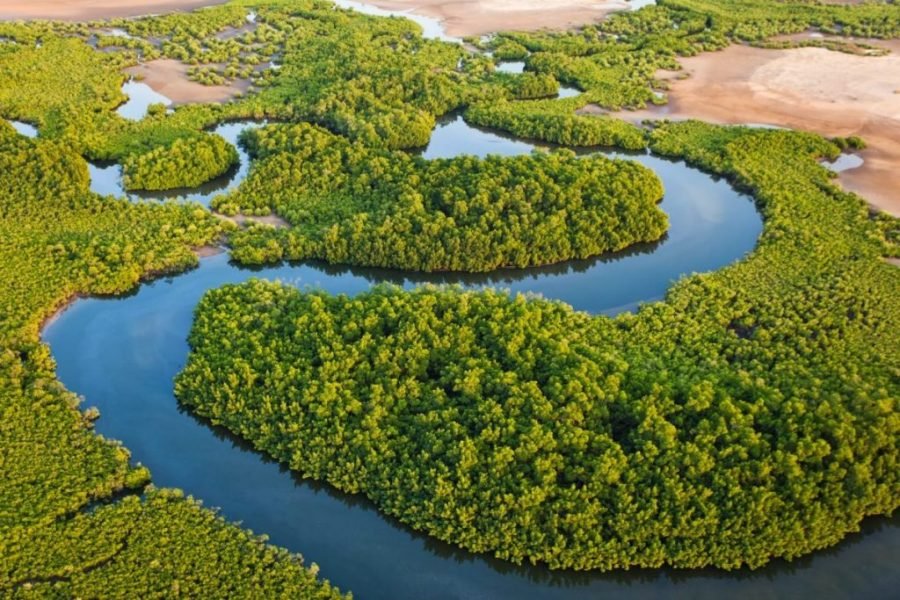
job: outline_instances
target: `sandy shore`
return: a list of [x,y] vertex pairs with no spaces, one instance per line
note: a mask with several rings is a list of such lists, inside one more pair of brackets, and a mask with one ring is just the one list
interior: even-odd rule
[[49,19],[79,21],[123,17],[129,17],[178,11],[186,11],[209,5],[222,4],[226,0],[0,0],[0,20],[33,19]]
[[391,10],[409,10],[418,14],[439,19],[443,22],[447,34],[454,36],[480,35],[505,30],[566,29],[595,22],[611,12],[628,8],[629,4],[623,0],[364,0],[368,4]]
[[187,76],[189,66],[173,59],[159,59],[125,69],[127,73],[138,78],[148,85],[155,91],[167,97],[176,104],[193,103],[207,103],[224,102],[248,90],[251,84],[247,81],[237,81],[230,85],[207,86],[190,80]]
[[766,124],[818,132],[828,136],[861,135],[870,146],[860,154],[866,160],[862,167],[843,172],[839,179],[845,188],[859,193],[875,206],[895,215],[900,215],[900,41],[872,42],[890,49],[893,53],[882,57],[864,57],[816,48],[769,50],[739,46],[680,60],[689,78],[680,80],[677,73],[660,73],[661,78],[670,79],[669,105],[644,111],[620,113],[623,118],[696,118],[712,122]]

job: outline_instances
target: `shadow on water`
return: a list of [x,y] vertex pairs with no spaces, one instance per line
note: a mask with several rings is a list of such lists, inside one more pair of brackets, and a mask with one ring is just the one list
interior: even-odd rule
[[93,192],[106,196],[125,197],[132,201],[156,201],[175,200],[183,202],[196,202],[207,207],[215,196],[229,192],[238,186],[246,177],[250,168],[250,158],[243,146],[239,141],[240,135],[245,131],[262,127],[267,124],[267,121],[246,120],[221,124],[208,131],[220,136],[237,150],[238,162],[225,173],[195,188],[173,189],[162,191],[126,191],[123,186],[121,165],[114,162],[93,161],[87,162],[90,176],[90,188]]
[[[61,381],[100,409],[97,431],[108,438],[119,439],[152,471],[156,485],[178,487],[220,509],[224,517],[270,535],[271,541],[315,560],[332,582],[370,598],[593,598],[608,594],[618,598],[675,597],[793,597],[813,591],[825,597],[883,597],[898,582],[894,558],[900,553],[897,520],[870,520],[865,522],[865,535],[854,535],[838,546],[791,563],[779,561],[756,572],[637,570],[607,574],[552,571],[542,567],[518,566],[467,552],[412,531],[379,513],[364,497],[341,494],[326,486],[302,480],[228,433],[182,410],[172,394],[172,380],[183,367],[188,353],[186,337],[197,301],[208,288],[243,281],[257,274],[230,266],[224,254],[203,261],[199,269],[149,283],[127,298],[79,300],[44,332],[53,352]],[[315,286],[325,281],[330,292],[352,294],[367,289],[371,282],[346,273],[329,277],[308,265],[271,268],[263,275]]]
[[459,564],[483,562],[498,574],[525,579],[532,583],[566,588],[589,587],[593,582],[600,581],[621,585],[646,584],[664,580],[676,585],[706,579],[740,582],[752,582],[758,579],[770,580],[786,575],[795,575],[805,570],[816,568],[816,563],[824,557],[838,558],[865,541],[868,536],[900,528],[900,513],[891,517],[879,516],[864,520],[858,532],[852,533],[836,545],[790,561],[782,559],[774,560],[762,568],[754,570],[744,568],[732,571],[711,568],[695,569],[678,569],[667,567],[656,569],[637,568],[626,571],[619,570],[604,573],[566,570],[552,570],[540,565],[518,565],[484,554],[473,553],[457,546],[434,538],[414,529],[392,516],[382,514],[374,503],[364,495],[344,493],[328,484],[304,478],[286,464],[254,448],[250,443],[204,417],[197,415],[179,403],[179,413],[207,428],[217,440],[229,445],[232,450],[253,455],[259,462],[277,467],[280,476],[291,480],[295,488],[304,488],[317,495],[321,494],[349,509],[374,514],[400,533],[406,534],[411,541],[421,544],[428,552],[441,559]]

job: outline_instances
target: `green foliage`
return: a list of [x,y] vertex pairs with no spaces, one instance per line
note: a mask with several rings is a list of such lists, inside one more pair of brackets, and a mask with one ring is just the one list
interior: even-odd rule
[[[38,342],[38,327],[75,294],[120,294],[133,288],[143,276],[190,268],[198,262],[190,248],[210,243],[220,236],[226,224],[196,205],[135,203],[96,196],[89,191],[86,162],[65,142],[21,137],[5,122],[0,122],[0,415],[0,596],[143,597],[158,595],[266,596],[331,597],[337,592],[315,579],[315,569],[304,569],[297,558],[264,546],[262,541],[169,492],[153,492],[143,502],[134,497],[116,502],[116,495],[143,490],[150,475],[145,467],[131,465],[129,451],[91,431],[97,409],[78,410],[79,399],[57,382],[48,348]],[[89,510],[97,502],[110,504]]]
[[892,38],[900,36],[900,7],[894,3],[874,1],[862,2],[854,6],[811,0],[778,1],[774,0],[659,0],[658,4],[677,13],[690,12],[706,16],[706,26],[738,39],[754,41],[781,34],[801,32],[813,28],[823,32],[857,37]]
[[525,72],[526,73],[516,75],[508,76],[509,82],[507,86],[513,98],[524,100],[531,99],[552,97],[556,95],[558,90],[558,83],[554,77],[549,74],[540,74]]
[[221,518],[175,490],[152,490],[144,500],[132,496],[44,527],[15,527],[4,532],[0,545],[0,589],[15,588],[17,598],[31,595],[78,598],[99,597],[210,597],[335,599],[342,596],[327,583],[316,581],[317,565],[305,569],[301,557],[265,544],[266,539],[227,524]]
[[120,88],[126,77],[118,71],[129,63],[122,55],[96,52],[78,39],[49,38],[38,48],[31,46],[19,48],[14,52],[0,56],[0,111],[5,117],[23,120],[36,124],[46,137],[75,137],[85,133],[76,130],[92,122],[96,114],[105,112],[110,113],[125,99]]
[[[467,118],[554,142],[636,146],[646,139],[614,121],[571,115],[588,102],[615,109],[665,101],[652,92],[658,68],[678,68],[675,58],[811,28],[843,35],[896,37],[900,5],[880,2],[836,6],[798,0],[660,0],[659,6],[619,15],[578,32],[503,34],[483,45],[500,58],[527,58],[529,74],[494,73],[493,59],[423,38],[414,23],[349,13],[315,0],[235,0],[193,13],[99,23],[0,23],[0,115],[39,125],[42,140],[28,141],[0,122],[0,536],[0,594],[17,596],[330,596],[334,592],[289,557],[168,491],[117,500],[115,494],[144,489],[149,472],[129,463],[128,451],[91,433],[95,413],[58,384],[47,348],[38,342],[39,324],[75,294],[121,294],[149,274],[183,270],[197,263],[190,248],[216,240],[226,226],[198,207],[118,201],[90,194],[84,157],[119,161],[158,185],[161,165],[191,165],[177,176],[206,179],[226,160],[194,160],[214,124],[241,118],[314,122],[353,142],[307,127],[257,143],[258,171],[221,209],[284,212],[296,227],[287,231],[252,229],[234,236],[235,255],[252,262],[307,256],[418,268],[490,268],[488,264],[536,264],[661,235],[657,181],[641,168],[598,160],[580,164],[568,154],[489,160],[419,161],[387,150],[424,145],[438,115],[469,107]],[[812,157],[836,157],[839,147],[812,136],[687,124],[662,126],[651,135],[652,148],[728,176],[757,194],[767,227],[752,258],[716,274],[686,279],[661,303],[615,320],[586,317],[560,305],[483,293],[380,290],[353,300],[297,293],[259,284],[209,295],[192,336],[196,351],[178,386],[183,398],[300,470],[372,496],[384,510],[447,540],[508,558],[583,568],[760,564],[772,556],[792,557],[836,542],[866,514],[891,512],[898,502],[898,270],[879,258],[900,255],[900,220],[869,214],[857,199],[836,189]],[[133,122],[118,117],[124,67],[162,56],[184,61],[205,84],[249,78],[251,93],[225,105],[183,106]],[[511,102],[553,94],[559,81],[584,91],[576,100]],[[243,320],[272,333],[250,348],[254,328],[230,329]],[[262,301],[238,305],[216,323],[208,316],[236,299]],[[602,191],[590,205],[585,178]],[[290,152],[326,169],[319,176]],[[127,30],[132,40],[107,34],[112,26]],[[312,139],[329,147],[291,147]],[[231,346],[212,346],[226,332]]]
[[126,189],[133,190],[160,190],[198,186],[224,173],[238,162],[237,150],[218,135],[206,135],[194,140],[183,138],[176,139],[169,147],[158,147],[146,153],[129,155],[123,163],[123,182]]
[[900,325],[900,270],[880,260],[887,244],[860,199],[833,186],[816,158],[838,154],[837,146],[810,134],[721,127],[692,122],[662,125],[653,132],[652,147],[735,179],[738,185],[754,190],[767,222],[758,249],[746,260],[714,274],[690,277],[677,284],[663,301],[615,319],[587,316],[562,304],[486,291],[380,288],[354,298],[329,296],[258,281],[208,292],[200,304],[190,339],[192,353],[175,386],[183,404],[239,435],[307,477],[324,480],[345,491],[366,493],[383,511],[438,538],[513,561],[545,562],[552,568],[597,569],[640,567],[758,567],[774,556],[789,559],[838,542],[868,514],[890,514],[900,503],[900,388],[896,350]]
[[647,140],[641,129],[625,121],[604,116],[574,115],[574,109],[577,101],[498,102],[477,105],[465,111],[465,119],[475,125],[500,129],[521,137],[570,146],[615,146],[630,150],[640,150],[646,148]]
[[635,163],[598,157],[578,158],[570,152],[479,159],[467,156],[429,161],[402,152],[375,149],[350,142],[309,125],[275,126],[249,132],[247,145],[258,161],[248,179],[232,194],[215,198],[213,206],[224,212],[277,213],[294,225],[289,230],[260,226],[235,233],[231,238],[235,260],[252,264],[287,258],[293,260],[316,258],[335,263],[348,263],[431,271],[445,270],[484,271],[506,266],[525,267],[587,257],[660,238],[667,228],[667,217],[656,205],[664,193],[658,179],[647,169]]
[[527,49],[522,45],[510,39],[505,39],[493,47],[493,56],[499,60],[524,60],[529,54]]

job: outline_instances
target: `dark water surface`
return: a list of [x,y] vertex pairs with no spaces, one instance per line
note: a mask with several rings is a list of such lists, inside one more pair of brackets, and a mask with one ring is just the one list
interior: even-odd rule
[[[62,382],[102,412],[95,426],[99,434],[122,441],[136,460],[150,467],[156,485],[181,488],[234,520],[321,565],[321,575],[360,598],[707,598],[885,598],[900,589],[898,520],[868,520],[863,535],[854,535],[839,546],[789,564],[780,561],[761,571],[634,571],[609,574],[553,572],[541,567],[520,567],[463,551],[413,532],[382,515],[361,496],[346,496],[316,483],[301,480],[231,436],[180,410],[172,392],[172,379],[184,366],[188,351],[186,340],[196,304],[206,290],[258,276],[336,293],[358,294],[377,282],[390,281],[408,287],[427,282],[500,287],[566,301],[581,310],[610,315],[660,298],[673,280],[687,273],[717,269],[751,251],[761,230],[761,220],[750,199],[735,192],[729,185],[679,163],[644,154],[626,157],[651,167],[663,180],[667,194],[661,206],[670,216],[670,232],[663,241],[616,255],[543,268],[478,275],[422,275],[379,269],[337,267],[314,263],[249,270],[232,266],[225,254],[204,259],[197,270],[141,286],[135,293],[114,299],[80,299],[45,330],[44,338],[51,346]],[[532,152],[534,145],[467,126],[460,118],[441,122],[423,156],[433,158],[467,153],[511,155]],[[246,156],[239,172],[246,173]]]

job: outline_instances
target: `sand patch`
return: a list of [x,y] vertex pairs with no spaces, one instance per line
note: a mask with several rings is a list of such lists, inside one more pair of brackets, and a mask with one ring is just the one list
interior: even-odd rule
[[227,216],[220,213],[214,213],[219,217],[232,222],[239,226],[243,227],[249,224],[254,223],[262,224],[271,226],[277,229],[290,227],[290,224],[283,218],[273,213],[273,214],[262,216],[257,216],[245,215],[241,213],[233,216]]
[[220,246],[212,245],[207,245],[205,246],[198,247],[193,250],[195,255],[199,258],[204,258],[214,256],[222,253],[226,250]]
[[870,146],[859,154],[866,160],[862,167],[843,172],[838,180],[847,189],[859,193],[875,206],[895,215],[900,215],[900,41],[878,42],[893,52],[889,55],[864,57],[818,48],[770,50],[735,45],[723,50],[680,60],[690,78],[676,79],[666,72],[670,87],[668,105],[641,111],[623,112],[616,115],[631,120],[668,118],[677,119],[693,118],[720,123],[772,125],[817,132],[827,136],[861,135]]
[[596,22],[611,12],[629,8],[629,3],[622,0],[369,0],[365,3],[391,10],[409,10],[415,13],[442,20],[446,33],[452,36],[480,35],[505,30],[567,29]]
[[0,0],[0,20],[54,19],[58,20],[81,21],[125,17],[131,17],[180,11],[188,11],[205,6],[221,4],[226,0]]
[[142,81],[158,93],[168,97],[174,104],[224,102],[246,92],[250,87],[250,81],[238,80],[229,85],[208,86],[189,80],[187,74],[189,66],[173,59],[159,59],[128,68],[126,72]]

